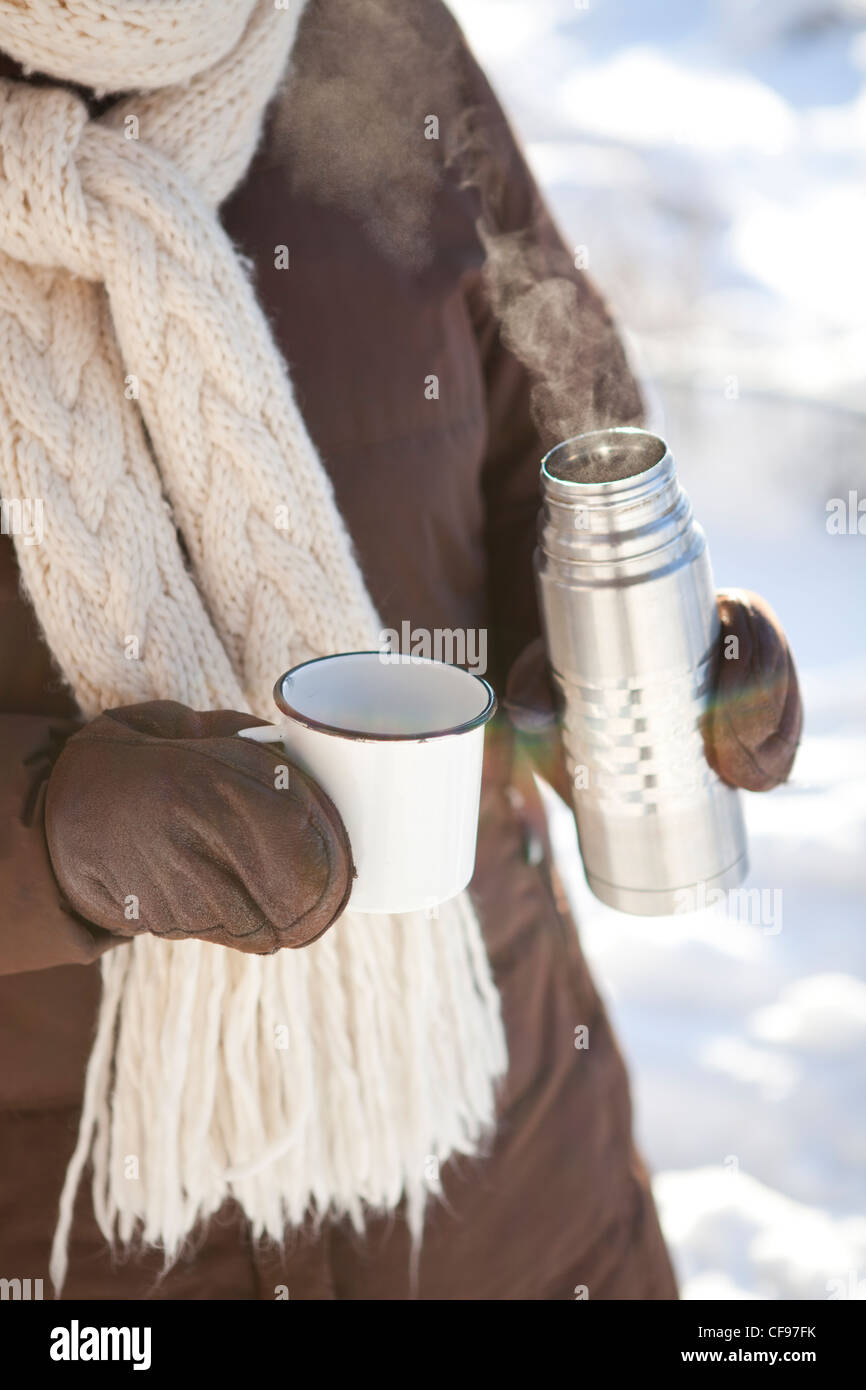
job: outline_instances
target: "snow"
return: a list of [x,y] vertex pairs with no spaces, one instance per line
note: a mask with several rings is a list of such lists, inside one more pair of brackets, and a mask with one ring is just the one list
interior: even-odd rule
[[560,0],[454,0],[453,8],[500,92],[561,224],[577,246],[589,248],[589,268],[641,341],[651,373],[720,384],[744,351],[750,386],[863,408],[862,367],[866,345],[866,281],[858,262],[866,225],[866,6],[855,0],[631,0],[570,6]]
[[866,1282],[861,1285],[856,1272],[866,1262],[866,1218],[836,1218],[780,1195],[740,1170],[734,1162],[725,1167],[694,1170],[686,1175],[662,1175],[657,1181],[657,1198],[672,1241],[689,1249],[696,1269],[687,1295],[703,1299],[758,1298],[818,1299],[866,1296]]
[[786,101],[749,75],[718,74],[682,67],[648,45],[630,47],[587,73],[577,73],[563,83],[560,92],[563,114],[584,131],[638,146],[662,146],[679,143],[705,152],[756,149],[763,154],[775,155],[789,150],[797,137],[797,123]]
[[546,789],[557,852],[587,952],[630,1065],[639,1142],[652,1168],[660,1213],[686,1299],[866,1299],[866,930],[866,534],[832,535],[826,527],[830,498],[866,497],[866,274],[866,0],[588,0],[451,0],[451,5],[499,92],[568,240],[588,249],[589,269],[616,309],[648,388],[656,428],[668,438],[709,541],[717,583],[752,587],[768,597],[786,626],[798,660],[808,719],[792,783],[768,796],[745,796],[752,868],[745,887],[756,892],[729,911],[644,920],[616,913],[592,898],[581,871],[572,817]]

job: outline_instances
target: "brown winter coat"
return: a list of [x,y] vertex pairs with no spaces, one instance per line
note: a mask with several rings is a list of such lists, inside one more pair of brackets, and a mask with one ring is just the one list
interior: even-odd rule
[[[257,288],[291,372],[304,417],[330,477],[374,602],[388,627],[488,629],[491,681],[500,692],[513,657],[540,631],[532,577],[539,458],[545,444],[530,416],[528,375],[503,344],[481,280],[485,253],[476,231],[480,194],[446,172],[429,191],[432,256],[411,224],[393,230],[401,193],[400,141],[366,142],[363,112],[306,116],[319,143],[320,181],[302,151],[305,112],[282,106],[271,118],[263,149],[223,215],[224,225],[253,266]],[[643,1168],[633,1148],[627,1076],[548,858],[528,853],[538,806],[530,777],[515,769],[513,732],[501,717],[489,732],[476,873],[471,886],[501,996],[510,1052],[496,1136],[487,1156],[452,1164],[443,1174],[444,1197],[429,1213],[416,1293],[423,1299],[573,1299],[579,1285],[594,1299],[668,1299],[677,1296]],[[0,1276],[45,1279],[60,1186],[73,1145],[100,987],[98,957],[112,939],[65,912],[47,852],[38,799],[39,750],[74,727],[76,705],[41,641],[32,610],[20,592],[12,542],[0,536],[0,1162]],[[341,1225],[290,1237],[286,1251],[253,1248],[234,1207],[227,1207],[163,1281],[156,1252],[114,1263],[93,1220],[86,1183],[78,1200],[66,1298],[271,1299],[282,1284],[294,1299],[402,1299],[410,1296],[408,1238],[400,1220],[373,1220],[364,1241]],[[489,132],[486,159],[498,189],[490,204],[499,231],[527,230],[552,267],[573,281],[588,350],[573,365],[583,384],[591,373],[596,423],[637,420],[640,400],[599,297],[562,247],[494,98],[443,9],[425,1],[423,31],[431,62],[389,75],[400,54],[380,54],[381,92],[413,89],[420,110],[454,120],[472,110]],[[326,2],[312,5],[295,55],[299,72],[322,80],[328,65]],[[367,206],[352,197],[352,170],[341,166],[354,142]],[[576,1026],[589,1026],[589,1049],[574,1049]],[[275,267],[275,246],[289,248],[290,269]],[[406,173],[407,199],[427,193]],[[439,377],[438,400],[424,390],[431,373]],[[438,59],[448,52],[447,82]]]

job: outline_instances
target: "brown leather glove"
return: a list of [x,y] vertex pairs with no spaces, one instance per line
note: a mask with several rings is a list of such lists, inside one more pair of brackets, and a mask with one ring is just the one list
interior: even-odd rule
[[733,590],[717,594],[722,629],[718,652],[714,695],[703,728],[707,760],[724,782],[751,791],[766,791],[786,781],[793,765],[802,725],[802,709],[796,669],[783,629],[771,607],[759,596],[746,590]]
[[198,938],[259,955],[306,945],[322,935],[345,908],[355,872],[346,831],[333,803],[309,777],[287,762],[281,750],[235,737],[239,729],[266,722],[236,711],[195,712],[176,702],[160,701],[107,711],[68,740],[49,777],[45,801],[46,837],[53,870],[68,906],[84,920],[125,938],[145,931],[167,939]]
[[[715,672],[715,694],[702,729],[707,760],[720,777],[730,785],[753,791],[766,791],[788,779],[801,732],[802,712],[796,670],[784,633],[774,613],[761,597],[738,589],[717,595],[722,628]],[[538,771],[570,805],[571,790],[562,757],[558,731],[559,696],[549,671],[543,640],[541,636],[526,646],[509,671],[503,704],[511,720],[529,746]],[[725,642],[729,637],[737,637],[737,645]]]

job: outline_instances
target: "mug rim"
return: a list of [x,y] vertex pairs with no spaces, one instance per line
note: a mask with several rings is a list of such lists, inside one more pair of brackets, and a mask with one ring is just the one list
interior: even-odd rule
[[311,730],[357,742],[422,742],[466,733],[487,723],[496,711],[498,703],[493,688],[485,678],[458,666],[432,658],[407,656],[408,664],[439,666],[458,672],[479,682],[487,692],[487,701],[483,709],[470,719],[446,728],[416,733],[374,733],[349,729],[317,720],[296,710],[284,697],[283,684],[287,677],[309,666],[350,656],[382,656],[380,649],[333,653],[299,663],[280,676],[274,686],[273,695],[278,708],[287,717]]

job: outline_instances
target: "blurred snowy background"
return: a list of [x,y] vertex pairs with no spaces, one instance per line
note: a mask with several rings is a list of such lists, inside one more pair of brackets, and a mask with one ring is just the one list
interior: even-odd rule
[[564,233],[614,307],[648,388],[655,427],[668,438],[710,543],[717,583],[755,588],[769,599],[785,623],[800,665],[808,719],[792,784],[768,797],[746,796],[753,868],[746,887],[764,890],[764,911],[641,920],[614,913],[591,898],[580,869],[571,817],[552,798],[553,823],[584,941],[631,1065],[638,1132],[686,1298],[866,1298],[866,534],[830,534],[826,504],[853,491],[866,508],[866,0],[449,0],[513,121]]

